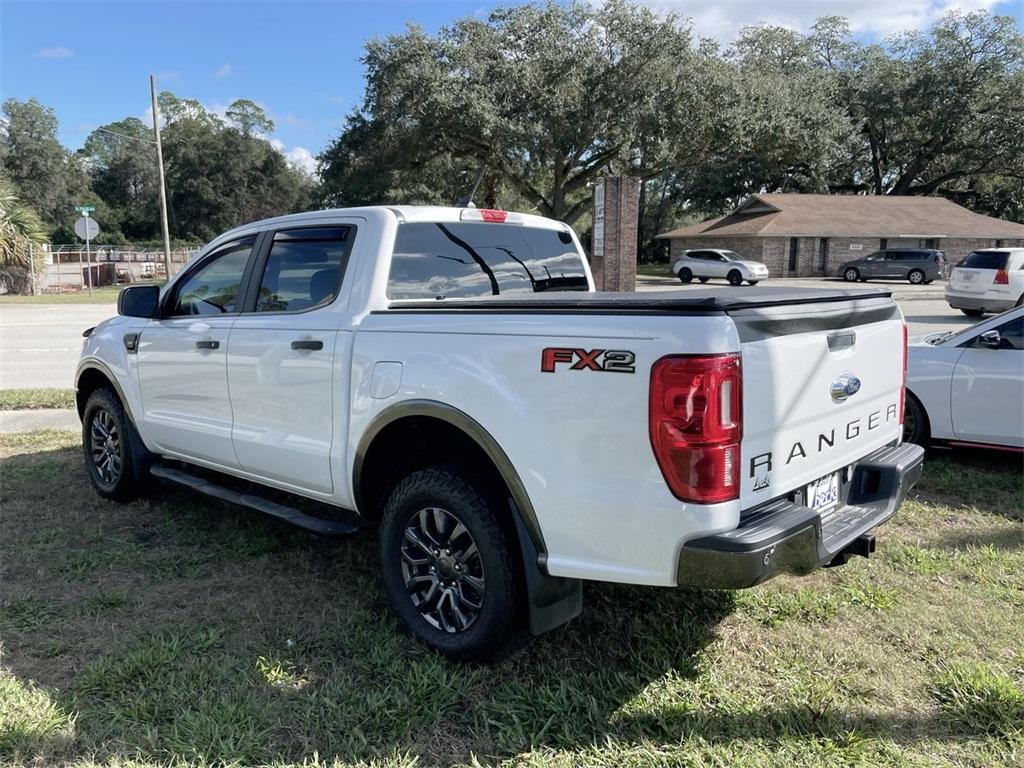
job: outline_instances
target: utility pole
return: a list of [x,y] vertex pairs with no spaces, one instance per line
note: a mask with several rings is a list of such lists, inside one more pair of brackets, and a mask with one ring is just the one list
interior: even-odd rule
[[159,181],[160,187],[160,205],[166,279],[171,280],[171,267],[169,233],[164,168],[160,135],[156,85],[155,76],[150,74],[151,95],[155,140],[157,151]]

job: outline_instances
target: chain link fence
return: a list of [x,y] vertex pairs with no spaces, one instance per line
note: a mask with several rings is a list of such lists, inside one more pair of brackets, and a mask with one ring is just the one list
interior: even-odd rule
[[[82,244],[53,244],[44,249],[41,269],[37,266],[35,284],[37,292],[50,293],[65,293],[88,289],[90,276],[93,287],[167,279],[163,249],[130,245],[101,245],[91,248],[88,254]],[[202,246],[171,249],[171,275],[175,274],[201,250]]]

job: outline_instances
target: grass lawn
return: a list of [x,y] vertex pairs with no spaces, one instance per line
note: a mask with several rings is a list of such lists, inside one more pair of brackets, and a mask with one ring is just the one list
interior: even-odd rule
[[638,276],[651,277],[664,277],[668,278],[673,277],[668,263],[645,263],[643,264],[638,264],[636,272]]
[[51,389],[16,389],[0,390],[0,411],[31,409],[58,408],[70,408],[75,406],[74,390],[53,388]]
[[[91,295],[87,289],[73,292],[40,294],[35,296],[6,294],[0,295],[0,303],[30,303],[34,304],[45,303],[67,303],[80,304],[85,303],[108,304],[116,304],[118,296],[124,285],[95,287]],[[163,284],[162,280],[152,284]],[[133,285],[142,285],[148,283],[136,283]]]
[[929,455],[926,474],[903,509],[880,533],[878,556],[801,579],[783,577],[753,590],[736,593],[587,584],[583,616],[542,638],[499,667],[452,665],[400,634],[377,580],[374,536],[347,541],[320,539],[268,519],[165,488],[146,501],[123,505],[99,500],[87,486],[74,434],[46,432],[0,437],[3,499],[0,520],[0,764],[18,766],[284,765],[731,766],[1024,766],[1024,494],[1020,459],[987,454]]

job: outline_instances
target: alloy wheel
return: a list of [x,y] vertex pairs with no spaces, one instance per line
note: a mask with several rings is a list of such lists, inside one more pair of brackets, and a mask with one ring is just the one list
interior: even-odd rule
[[90,429],[90,451],[94,467],[102,482],[111,486],[117,483],[122,471],[122,440],[115,418],[108,410],[100,408],[96,411],[93,417]]
[[434,627],[448,633],[464,632],[476,621],[483,607],[485,584],[483,564],[477,544],[466,526],[453,513],[438,507],[426,507],[411,515],[404,530],[401,546],[402,576],[410,599],[423,618]]

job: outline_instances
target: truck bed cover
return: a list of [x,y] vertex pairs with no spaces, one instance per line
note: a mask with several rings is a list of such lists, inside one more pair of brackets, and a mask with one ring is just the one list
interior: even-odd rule
[[877,288],[832,289],[793,287],[737,287],[635,292],[548,292],[466,298],[439,298],[434,300],[394,301],[388,306],[390,311],[550,312],[666,312],[690,314],[720,313],[779,306],[845,302],[891,298],[891,291]]

